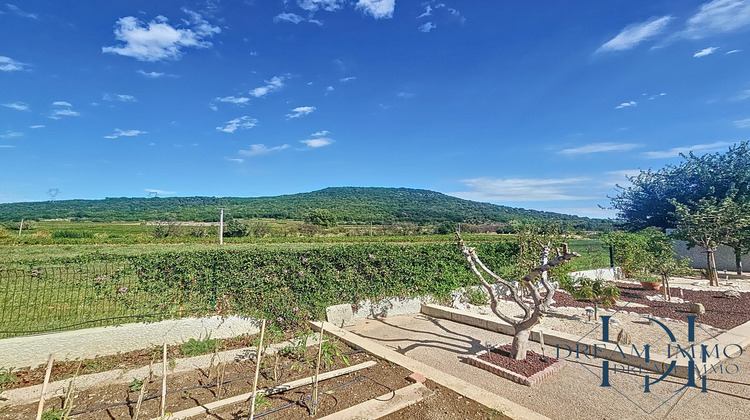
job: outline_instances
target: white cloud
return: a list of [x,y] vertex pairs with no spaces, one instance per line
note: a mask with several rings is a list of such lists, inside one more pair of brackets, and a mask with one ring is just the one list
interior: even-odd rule
[[219,97],[215,98],[215,100],[221,102],[237,104],[239,105],[248,103],[251,99],[247,97],[244,97],[226,96],[228,97]]
[[675,36],[691,39],[700,39],[720,34],[739,31],[747,28],[750,24],[750,0],[713,0],[702,5],[697,13],[688,20],[685,28]]
[[746,119],[738,120],[734,121],[735,126],[739,128],[750,128],[750,118],[748,118]]
[[72,104],[68,102],[64,101],[56,101],[52,103],[53,106],[57,106],[72,107]]
[[663,92],[658,94],[652,95],[643,94],[644,96],[648,96],[648,100],[653,100],[657,98],[662,97],[667,95],[667,94]]
[[696,52],[692,57],[697,58],[707,56],[713,54],[717,49],[718,51],[719,47],[708,47]]
[[0,71],[4,71],[6,72],[26,70],[28,66],[27,64],[19,62],[9,57],[5,56],[0,56]]
[[621,109],[629,107],[633,107],[637,106],[637,102],[635,101],[630,101],[628,102],[624,102],[614,108],[617,109]]
[[284,21],[289,22],[295,24],[297,24],[305,20],[304,18],[296,14],[292,13],[282,13],[274,17],[274,22]]
[[557,153],[564,155],[579,155],[597,153],[619,151],[628,151],[641,146],[637,144],[627,143],[599,142],[601,143],[592,143],[577,147],[562,149]]
[[153,72],[146,72],[142,70],[137,70],[137,73],[142,75],[145,77],[154,79],[157,78],[165,77],[166,75],[165,73],[152,71]]
[[29,128],[34,129],[44,128],[47,126],[43,125],[31,125],[33,126],[29,126]]
[[316,107],[312,106],[302,106],[304,107],[299,107],[292,109],[292,113],[286,115],[287,119],[297,118],[308,115],[316,110]]
[[313,12],[319,10],[324,10],[329,12],[341,9],[346,2],[346,0],[297,0],[298,6],[303,9],[307,11]]
[[187,47],[198,48],[207,48],[213,45],[204,39],[221,32],[220,28],[209,24],[201,15],[186,9],[182,10],[191,17],[189,21],[183,20],[188,26],[187,28],[179,28],[169,25],[167,17],[159,16],[145,25],[135,17],[131,16],[120,18],[116,23],[114,32],[116,39],[125,42],[123,46],[102,47],[102,53],[112,53],[134,58],[140,61],[158,61],[170,59],[175,60],[180,58],[183,54],[182,49]]
[[731,98],[736,101],[740,101],[745,100],[750,98],[750,89],[745,89],[747,90],[740,91],[735,97]]
[[395,0],[358,0],[358,1],[355,7],[362,10],[366,14],[370,14],[374,19],[388,18],[392,18],[395,7]]
[[317,138],[304,140],[299,141],[305,144],[309,148],[318,148],[322,147],[327,146],[335,142],[334,140],[326,137],[321,137]]
[[396,94],[399,98],[408,99],[412,98],[416,95],[414,93],[401,91]]
[[311,135],[311,136],[316,137],[320,137],[325,136],[331,133],[327,130],[323,130],[321,131],[316,132],[312,134]]
[[0,148],[14,148],[17,146],[11,145],[0,145]]
[[104,93],[101,100],[108,101],[133,102],[137,102],[137,100],[134,96],[130,95],[120,94],[114,94]]
[[739,49],[734,49],[732,50],[731,50],[725,53],[727,55],[738,53],[743,51]]
[[63,117],[74,116],[79,116],[80,113],[71,109],[73,105],[71,103],[64,101],[56,101],[52,103],[52,105],[59,108],[53,110],[53,111],[49,118],[57,120]]
[[226,158],[227,160],[228,161],[236,163],[243,163],[244,161],[244,159],[240,158]]
[[514,202],[576,200],[590,199],[594,197],[575,195],[570,189],[585,187],[585,183],[590,180],[586,178],[555,178],[549,179],[527,178],[507,178],[503,179],[493,178],[474,178],[461,180],[470,191],[448,193],[448,194],[467,199],[484,202]]
[[22,17],[34,19],[38,19],[38,16],[35,14],[26,12],[22,10],[17,6],[12,4],[6,4],[7,9],[13,12],[17,15]]
[[425,12],[418,16],[417,15],[418,20],[420,18],[427,17],[432,15],[432,7],[429,5],[428,4],[425,8]]
[[256,88],[249,92],[251,96],[258,98],[267,95],[267,94],[277,90],[284,86],[283,82],[284,78],[279,76],[275,76],[270,80],[265,81],[266,85]]
[[2,106],[21,111],[28,111],[29,109],[29,105],[24,103],[18,102],[15,103],[12,103],[2,104]]
[[228,121],[224,127],[216,127],[217,130],[228,133],[233,133],[239,129],[249,129],[255,127],[259,121],[257,119],[247,116],[243,116],[238,118]]
[[117,129],[116,127],[114,134],[112,135],[104,136],[104,138],[110,139],[114,139],[120,137],[132,137],[147,133],[148,132],[137,130],[125,130]]
[[351,81],[356,80],[356,78],[355,76],[351,76],[349,77],[345,77],[340,79],[341,84],[342,83],[345,83]]
[[327,88],[326,86],[326,91],[329,92],[331,92],[335,90],[336,89],[332,86],[328,86]]
[[167,191],[159,189],[145,189],[145,191],[151,194],[172,195],[177,193],[173,191]]
[[23,133],[14,131],[8,131],[4,132],[6,133],[0,134],[0,138],[5,139],[15,138],[22,137],[23,135]]
[[263,144],[251,144],[249,150],[239,150],[238,153],[245,156],[254,156],[267,154],[272,152],[279,151],[286,149],[290,147],[287,143],[279,146],[268,147]]
[[622,51],[632,49],[642,42],[658,35],[664,31],[666,27],[672,19],[671,15],[661,17],[653,17],[647,21],[642,23],[632,24],[624,28],[620,33],[597,49],[596,53],[615,51]]
[[437,28],[438,27],[431,22],[428,22],[424,24],[419,26],[418,29],[419,31],[424,33],[428,33],[433,29]]
[[661,158],[670,158],[677,157],[681,154],[685,154],[691,152],[711,152],[723,149],[733,144],[734,143],[721,141],[707,144],[699,144],[688,146],[674,148],[664,151],[658,151],[646,152],[645,156],[652,159]]

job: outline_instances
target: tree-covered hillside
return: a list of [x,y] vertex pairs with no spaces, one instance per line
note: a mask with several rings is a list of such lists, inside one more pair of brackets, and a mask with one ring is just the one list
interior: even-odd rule
[[219,208],[224,208],[228,218],[267,218],[303,220],[308,213],[315,209],[326,209],[333,213],[340,222],[354,224],[408,222],[423,224],[449,221],[474,223],[493,222],[503,223],[513,220],[558,222],[575,228],[596,230],[608,225],[610,221],[547,212],[523,209],[465,200],[428,190],[401,188],[357,187],[333,187],[313,192],[269,197],[240,198],[236,197],[110,198],[100,200],[72,200],[0,204],[0,221],[19,221],[23,219],[57,219],[68,218],[101,221],[149,221],[169,219],[184,221],[219,221]]

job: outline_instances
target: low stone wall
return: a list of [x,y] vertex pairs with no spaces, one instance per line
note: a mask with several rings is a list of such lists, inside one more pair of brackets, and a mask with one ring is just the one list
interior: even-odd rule
[[149,323],[136,323],[27,336],[7,338],[0,340],[0,366],[17,368],[30,366],[35,367],[46,362],[50,353],[55,354],[55,360],[74,360],[127,352],[161,345],[165,342],[169,345],[179,344],[187,341],[191,338],[229,338],[244,334],[254,334],[259,331],[257,321],[234,316],[223,318],[215,316],[203,318],[189,318]]
[[[692,268],[707,269],[707,260],[705,251],[700,247],[696,246],[688,249],[688,243],[684,241],[674,241],[673,247],[677,255],[681,257],[690,259],[690,265]],[[736,272],[735,254],[733,248],[723,245],[719,245],[714,255],[715,257],[717,270],[725,270],[729,272]],[[745,271],[750,270],[750,253],[742,255],[742,264]]]

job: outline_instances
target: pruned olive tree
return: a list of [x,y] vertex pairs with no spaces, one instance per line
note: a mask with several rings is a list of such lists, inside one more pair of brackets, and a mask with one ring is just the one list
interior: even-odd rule
[[[514,336],[511,347],[511,358],[518,360],[524,360],[526,356],[531,329],[540,322],[542,317],[549,309],[554,295],[555,289],[549,281],[547,273],[551,270],[580,255],[569,251],[567,244],[562,243],[562,250],[555,248],[557,256],[550,261],[550,257],[553,247],[550,242],[539,242],[542,250],[540,257],[541,264],[532,269],[518,281],[519,288],[512,282],[502,278],[486,267],[477,254],[475,248],[466,246],[458,233],[456,233],[458,244],[472,272],[480,280],[481,284],[490,296],[490,307],[494,314],[514,328]],[[511,299],[523,310],[523,315],[519,320],[502,312],[498,309],[499,297],[496,290],[489,281],[485,278],[485,274],[497,283],[502,285],[510,291]],[[533,301],[529,304],[524,302],[519,294],[520,288],[526,288]],[[541,286],[544,290],[544,296],[539,290]]]

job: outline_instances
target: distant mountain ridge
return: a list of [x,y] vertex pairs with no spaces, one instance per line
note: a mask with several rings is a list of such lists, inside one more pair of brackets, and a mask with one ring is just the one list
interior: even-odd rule
[[70,200],[0,204],[0,221],[19,221],[23,219],[56,219],[69,218],[102,221],[149,221],[169,219],[184,221],[219,221],[219,207],[224,207],[227,217],[248,218],[303,219],[308,212],[315,209],[328,209],[343,223],[379,223],[410,222],[422,224],[448,221],[476,223],[492,222],[503,223],[514,220],[554,222],[564,223],[580,229],[598,229],[611,223],[607,220],[590,218],[483,203],[457,198],[433,191],[420,189],[377,187],[331,187],[311,192],[269,197],[179,197],[157,198],[108,198],[97,200]]

